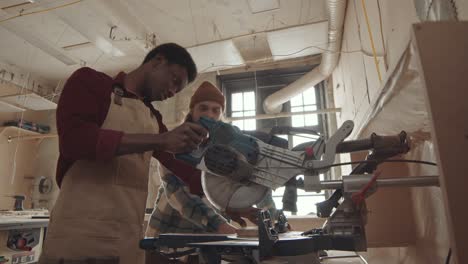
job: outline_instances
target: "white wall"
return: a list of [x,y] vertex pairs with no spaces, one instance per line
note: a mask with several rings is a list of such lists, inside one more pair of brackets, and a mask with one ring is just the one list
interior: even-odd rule
[[[356,127],[363,127],[362,133],[354,133],[352,137],[366,137],[372,132],[387,134],[397,133],[402,129],[407,130],[415,141],[412,147],[412,151],[404,157],[410,159],[435,160],[428,128],[428,121],[420,83],[411,80],[411,89],[407,89],[408,93],[396,95],[369,124],[362,126],[366,116],[372,109],[386,81],[399,61],[410,41],[412,24],[419,22],[413,1],[403,0],[365,0],[372,34],[377,54],[378,66],[381,72],[382,82],[379,81],[377,70],[372,53],[371,43],[361,1],[357,0],[348,0],[341,57],[338,66],[332,76],[336,107],[341,107],[342,111],[338,116],[338,124],[349,119],[356,123]],[[449,245],[446,219],[444,213],[440,189],[435,187],[428,188],[412,189],[411,194],[414,217],[415,241],[411,246],[398,246],[391,248],[370,249],[367,255],[369,263],[444,263],[448,252]],[[438,171],[430,167],[410,165],[407,170],[411,176],[422,175],[436,175]],[[459,19],[468,19],[468,1],[455,0]],[[413,68],[408,67],[405,77],[414,78]],[[381,228],[398,229],[398,226],[389,225]]]
[[[55,174],[56,164],[58,157],[57,138],[28,140],[11,140],[10,143],[5,135],[0,132],[0,210],[13,209],[13,199],[8,196],[21,194],[26,196],[25,207],[27,209],[31,208],[31,204],[35,182],[37,176],[47,176],[53,178],[55,183]],[[27,93],[31,91],[43,96],[51,94],[55,88],[43,78],[22,70],[12,65],[8,65],[0,62],[0,96],[7,96]],[[23,119],[41,124],[50,125],[52,133],[56,133],[55,115],[55,111],[26,111],[23,113],[12,113],[0,112],[0,127],[5,121]],[[52,199],[56,192],[49,197],[40,196],[41,199]]]
[[454,0],[456,7],[457,7],[457,11],[459,19],[461,19],[466,20],[468,17],[468,1],[464,0]]
[[[342,107],[342,112],[338,118],[338,123],[350,119],[357,123],[361,122],[372,101],[377,97],[382,87],[378,77],[377,70],[372,53],[371,44],[361,1],[357,0],[349,0],[347,7],[341,57],[339,63],[332,76],[336,107]],[[386,77],[389,69],[394,67],[410,39],[410,28],[412,23],[419,22],[412,1],[404,0],[380,1],[374,0],[365,1],[378,61],[382,79]],[[380,25],[380,18],[382,22],[382,32]]]
[[[410,40],[412,24],[420,22],[414,4],[414,0],[365,0],[368,17],[377,57],[378,65],[381,73],[382,83],[378,79],[377,68],[374,61],[368,29],[362,5],[360,0],[348,0],[343,37],[342,51],[339,63],[332,76],[336,107],[342,107],[342,112],[338,117],[339,125],[345,120],[352,119],[356,123],[362,122],[365,114],[369,109],[379,94],[387,78],[397,63]],[[454,0],[459,20],[468,20],[468,0]]]
[[[33,191],[35,178],[39,176],[46,176],[51,177],[55,180],[55,172],[58,155],[57,138],[26,140],[16,140],[14,139],[9,142],[7,137],[2,135],[0,138],[0,210],[8,210],[13,209],[13,199],[9,196],[21,194],[26,195],[25,208],[27,209],[31,208],[31,202]],[[55,119],[50,117],[55,115],[55,111],[27,111],[24,115],[24,120],[55,126]],[[21,115],[12,113],[0,113],[0,123],[9,120],[18,119]],[[48,197],[41,197],[44,199]]]

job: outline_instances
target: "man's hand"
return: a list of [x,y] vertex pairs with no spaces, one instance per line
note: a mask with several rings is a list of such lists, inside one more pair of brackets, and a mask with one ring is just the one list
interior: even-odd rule
[[198,124],[194,123],[186,122],[171,131],[165,133],[161,135],[163,139],[163,150],[172,153],[178,153],[189,152],[195,149],[206,139],[208,132],[207,130]]
[[256,225],[257,225],[258,219],[258,214],[261,209],[252,207],[245,209],[228,209],[226,210],[226,214],[234,221],[238,223],[241,227],[245,227],[248,225],[247,224],[243,218],[247,218],[250,221]]
[[227,223],[222,223],[218,228],[217,233],[220,234],[235,234],[237,229],[233,226],[226,222]]

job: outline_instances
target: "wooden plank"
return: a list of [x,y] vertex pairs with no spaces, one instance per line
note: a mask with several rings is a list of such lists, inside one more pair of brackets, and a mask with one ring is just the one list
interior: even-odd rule
[[468,180],[467,174],[468,170],[468,101],[468,54],[466,50],[468,46],[468,22],[438,22],[417,24],[413,26],[413,32],[416,45],[416,52],[420,62],[419,71],[424,75],[425,93],[429,115],[432,122],[432,135],[435,145],[435,149],[440,171],[441,186],[448,222],[449,233],[451,241],[453,263],[468,263],[468,213],[466,199]]
[[[414,226],[414,219],[411,193],[411,189],[406,187],[400,187],[398,188],[378,188],[377,192],[371,195],[366,201],[368,211],[367,219],[366,232],[368,247],[404,247],[415,244],[416,237]],[[409,174],[408,165],[403,163],[385,163],[380,165],[376,171],[382,172],[378,178],[403,177]],[[351,160],[356,161],[365,160],[366,152],[351,153]]]

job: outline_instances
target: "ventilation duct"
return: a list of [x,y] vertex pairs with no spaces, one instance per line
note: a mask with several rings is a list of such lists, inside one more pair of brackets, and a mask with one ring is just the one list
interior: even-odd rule
[[263,108],[267,114],[279,113],[282,109],[282,105],[298,94],[319,83],[329,77],[337,65],[339,58],[339,53],[341,46],[343,27],[347,0],[327,0],[326,3],[328,22],[328,41],[326,50],[322,55],[322,60],[319,66],[315,67],[312,71],[306,74],[302,77],[288,86],[272,94],[266,98],[263,104]]

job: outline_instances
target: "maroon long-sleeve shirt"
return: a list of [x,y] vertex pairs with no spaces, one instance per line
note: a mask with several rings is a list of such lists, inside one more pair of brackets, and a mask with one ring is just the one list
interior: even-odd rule
[[[124,88],[125,73],[121,72],[114,78],[90,68],[84,67],[75,71],[67,81],[62,92],[57,109],[57,127],[59,139],[59,157],[56,174],[56,179],[59,187],[68,169],[72,166],[75,161],[80,159],[91,160],[107,160],[114,157],[125,131],[119,131],[101,128],[109,110],[113,88],[117,86]],[[181,161],[174,158],[172,154],[164,152],[155,151],[153,156],[187,184],[193,194],[202,195],[200,171]],[[167,132],[167,128],[163,123],[161,114],[153,108],[151,104],[146,104],[156,117],[159,127],[159,133]],[[131,93],[125,93],[124,97],[132,97]]]

